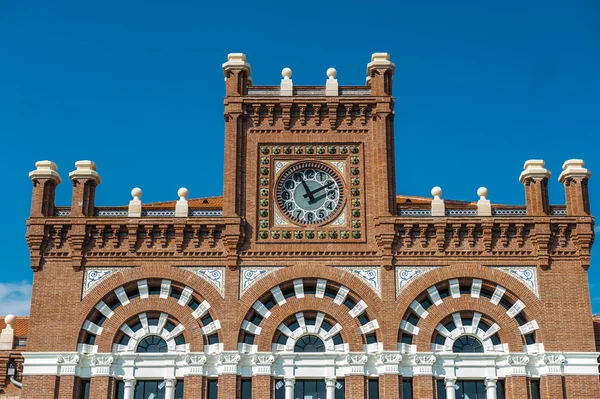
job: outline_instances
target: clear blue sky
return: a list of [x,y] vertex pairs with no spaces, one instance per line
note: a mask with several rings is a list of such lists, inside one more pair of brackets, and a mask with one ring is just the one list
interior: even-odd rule
[[[3,223],[0,233],[1,268],[0,312],[27,313],[28,283],[32,278],[25,238],[25,220],[29,212],[31,185],[27,175],[38,159],[50,159],[57,163],[64,181],[57,192],[57,205],[69,205],[71,191],[68,175],[77,159],[94,159],[103,180],[97,192],[97,205],[125,205],[134,186],[144,189],[144,202],[175,199],[178,187],[187,186],[192,197],[222,194],[223,128],[222,102],[224,87],[221,66],[229,52],[246,52],[255,84],[279,84],[282,67],[291,67],[295,85],[325,84],[327,67],[336,67],[340,85],[364,84],[366,67],[372,52],[389,51],[395,64],[397,192],[428,197],[433,186],[442,186],[445,198],[475,200],[477,187],[487,186],[491,202],[522,204],[525,198],[518,177],[525,160],[542,158],[553,173],[550,189],[551,203],[564,204],[564,192],[557,179],[565,159],[582,158],[595,174],[589,185],[593,211],[600,213],[600,3],[593,0],[483,2],[479,1],[377,2],[351,1],[303,2],[277,1],[179,2],[149,1],[61,2],[0,0],[0,133],[3,140],[0,161],[4,187],[0,201]],[[600,312],[600,243],[596,244],[590,272],[594,310]]]

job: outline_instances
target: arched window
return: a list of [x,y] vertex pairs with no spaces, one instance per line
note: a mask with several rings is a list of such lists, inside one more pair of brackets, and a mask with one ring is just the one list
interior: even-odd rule
[[160,337],[155,335],[151,335],[153,336],[148,336],[141,340],[137,347],[136,352],[139,353],[164,353],[168,352],[168,347],[166,341]]
[[323,341],[319,337],[312,335],[305,335],[298,340],[294,348],[294,352],[325,352],[325,345]]
[[453,349],[453,353],[483,353],[484,349],[483,344],[477,339],[471,336],[461,336],[454,342]]

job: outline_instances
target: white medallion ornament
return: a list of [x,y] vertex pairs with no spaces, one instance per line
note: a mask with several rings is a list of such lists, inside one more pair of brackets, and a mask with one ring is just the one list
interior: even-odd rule
[[240,297],[255,283],[267,275],[277,270],[281,269],[281,267],[260,267],[251,266],[247,267],[241,267],[240,270],[241,275],[240,288]]
[[225,269],[222,267],[185,267],[184,269],[189,271],[195,274],[215,287],[221,296],[224,298],[225,294]]
[[440,267],[425,267],[397,266],[396,269],[396,295],[398,296],[402,290],[403,290],[411,283],[417,278],[430,271]]

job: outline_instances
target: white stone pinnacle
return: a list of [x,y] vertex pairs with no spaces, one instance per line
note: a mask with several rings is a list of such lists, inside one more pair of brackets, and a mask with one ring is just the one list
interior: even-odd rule
[[6,316],[4,320],[6,324],[6,329],[13,329],[13,326],[16,320],[16,316],[12,314],[10,314]]
[[141,189],[136,187],[131,192],[133,199],[129,202],[128,215],[130,217],[141,217],[142,209],[142,203],[140,199],[143,193]]
[[335,79],[337,72],[334,68],[329,68],[326,73],[328,77],[326,81],[326,96],[338,96],[339,94],[339,88],[337,79]]
[[432,188],[431,193],[434,198],[431,203],[431,212],[432,216],[445,216],[445,206],[444,202],[441,198],[442,193],[442,189],[437,186]]
[[491,204],[489,200],[486,199],[488,192],[487,188],[483,187],[481,187],[477,190],[477,194],[480,198],[478,202],[477,203],[478,211],[478,216],[491,216],[492,214]]
[[143,193],[141,189],[136,187],[137,188],[132,189],[131,194],[133,198],[133,200],[140,200],[140,197],[141,199]]
[[178,195],[180,199],[178,200],[176,204],[175,215],[177,217],[187,217],[189,213],[189,211],[187,197],[189,193],[187,189],[183,187],[178,190],[177,195]]
[[280,95],[283,96],[292,96],[293,94],[293,84],[292,79],[290,79],[292,75],[292,71],[291,69],[286,67],[282,70],[282,74],[283,78],[281,81],[280,90]]

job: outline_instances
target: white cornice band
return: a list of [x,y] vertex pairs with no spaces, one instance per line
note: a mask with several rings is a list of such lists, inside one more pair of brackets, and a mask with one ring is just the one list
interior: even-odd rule
[[441,378],[482,378],[493,376],[500,378],[511,376],[526,376],[535,378],[546,375],[598,375],[598,352],[544,352],[535,354],[527,353],[419,353],[403,354],[399,352],[359,353],[261,353],[249,354],[231,351],[214,353],[118,353],[92,354],[40,352],[24,352],[24,375],[75,375],[85,378],[102,375],[109,375],[119,379],[126,378],[182,378],[188,375],[202,375],[210,377],[233,373],[246,377],[257,375],[270,375],[283,378],[311,378],[340,377],[359,374],[371,376],[387,374],[399,374],[409,378],[415,375],[429,375]]

